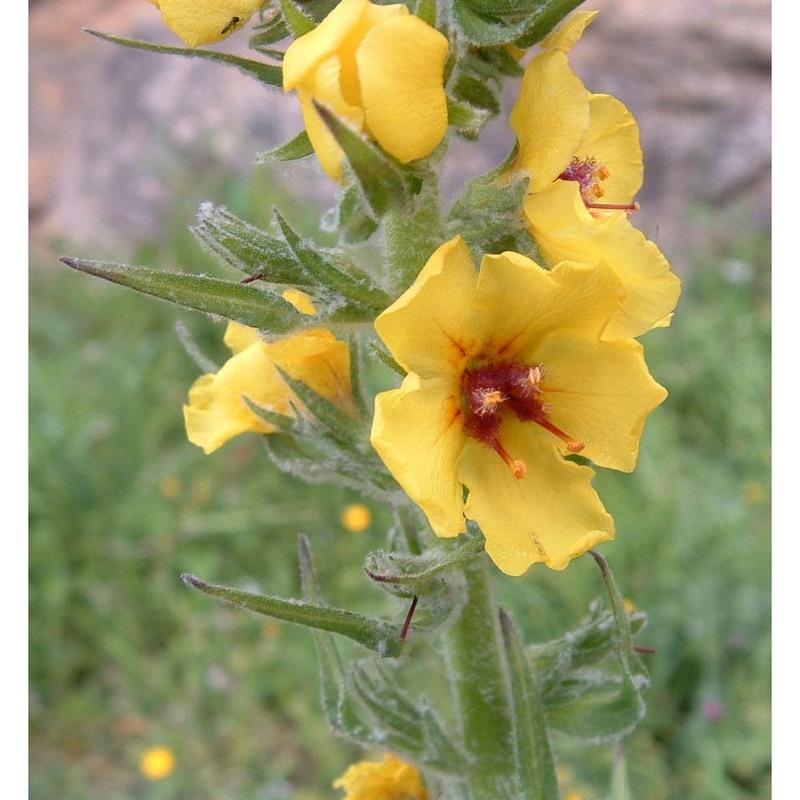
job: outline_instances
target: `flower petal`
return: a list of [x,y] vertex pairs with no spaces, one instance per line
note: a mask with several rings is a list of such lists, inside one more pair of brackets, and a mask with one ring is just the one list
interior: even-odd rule
[[184,419],[189,441],[202,448],[206,454],[212,453],[230,439],[244,432],[271,433],[275,427],[263,421],[245,402],[244,395],[261,406],[277,413],[291,414],[288,390],[267,354],[264,343],[256,343],[229,359],[216,374],[202,375],[190,388],[188,405],[184,406]]
[[420,382],[418,376],[409,374],[398,389],[377,395],[371,438],[371,443],[405,491],[425,512],[436,535],[440,537],[453,537],[466,530],[463,514],[462,488],[456,473],[457,464],[465,439],[462,429],[458,377],[454,375]]
[[600,11],[576,11],[571,14],[552,32],[539,43],[542,50],[552,50],[557,49],[567,52],[579,41],[588,25],[592,22]]
[[[307,331],[297,335],[265,344],[268,357],[292,378],[303,382],[316,392],[348,413],[355,414],[355,404],[352,394],[350,374],[350,356],[348,344],[337,339],[329,330],[319,328]],[[291,395],[295,405],[299,405],[298,401]]]
[[485,256],[475,294],[473,329],[481,333],[479,349],[483,357],[530,363],[539,361],[537,344],[553,330],[563,330],[576,337],[599,338],[624,297],[624,293],[618,280],[610,269],[589,263],[564,262],[548,272],[526,257],[513,253],[504,253],[498,256]]
[[260,333],[257,329],[232,321],[229,322],[224,335],[224,342],[235,355],[256,342],[262,341]]
[[[244,398],[269,411],[294,416],[293,407],[303,408],[278,371],[278,366],[294,379],[302,381],[319,394],[349,413],[356,413],[350,382],[349,349],[345,343],[338,340],[328,330],[319,329],[269,343],[259,339],[234,354],[216,374],[203,375],[191,386],[188,405],[183,406],[188,439],[209,454],[233,437],[244,432],[271,433],[276,427],[265,422],[252,410]],[[233,349],[241,346],[257,331],[231,323],[226,340]]]
[[319,64],[334,54],[348,35],[358,24],[368,5],[367,0],[342,0],[336,6],[315,29],[298,38],[287,48],[282,64],[284,90],[288,92],[306,82]]
[[467,354],[475,347],[475,335],[464,326],[464,315],[470,304],[478,276],[468,249],[463,239],[458,236],[436,249],[412,286],[375,320],[375,327],[382,340],[386,343],[398,363],[408,372],[415,372],[423,378],[452,373],[460,369]]
[[606,203],[630,203],[641,187],[643,179],[643,157],[640,142],[638,123],[623,103],[613,96],[605,94],[589,94],[589,122],[585,137],[575,154],[580,158],[593,158],[608,168],[610,174],[601,184],[606,193],[598,201]]
[[545,191],[526,199],[524,209],[533,236],[542,254],[551,265],[566,260],[605,263],[612,269],[624,288],[625,297],[604,333],[604,338],[627,338],[641,335],[654,327],[668,324],[680,294],[680,279],[674,274],[659,248],[631,224],[624,212],[612,212],[595,219],[589,212],[581,199],[577,184],[570,181],[558,181]]
[[[554,333],[538,346],[537,356],[544,365],[544,376],[541,383],[544,398],[551,407],[548,415],[552,423],[586,445],[581,454],[601,466],[628,472],[634,469],[637,460],[640,440],[646,418],[667,396],[666,390],[653,380],[645,363],[641,344],[631,338],[611,342],[585,339]],[[565,455],[569,452],[562,446]]]
[[341,92],[340,83],[341,66],[337,56],[332,56],[320,63],[311,80],[310,89],[303,86],[297,87],[305,126],[310,140],[324,170],[334,180],[341,182],[344,176],[343,166],[345,157],[343,151],[314,106],[315,100],[330,108],[334,113],[360,131],[363,127],[363,111],[347,102]]
[[469,324],[476,333],[479,344],[477,348],[484,357],[511,361],[527,346],[530,336],[538,331],[538,320],[553,304],[553,298],[558,289],[550,273],[525,256],[512,252],[505,252],[499,255],[484,255],[472,304],[472,315],[469,319]]
[[503,440],[512,458],[524,460],[528,474],[518,480],[499,456],[477,441],[467,440],[459,465],[459,477],[469,490],[465,511],[468,518],[476,521],[486,537],[486,550],[496,565],[508,575],[522,575],[533,563],[544,563],[552,569],[563,570],[573,558],[602,542],[614,538],[614,524],[591,485],[594,470],[562,459],[546,433],[514,419],[504,421]]
[[539,192],[548,186],[567,168],[584,138],[589,122],[589,94],[583,83],[570,67],[566,54],[558,49],[540,54],[530,61],[523,77],[518,98],[510,113],[509,122],[518,139],[519,149],[514,169],[528,170],[531,175],[530,192]]
[[447,38],[416,16],[406,15],[393,18],[375,27],[366,34],[356,54],[367,128],[384,149],[403,163],[427,156],[445,136],[448,122],[447,102],[443,84],[443,72],[449,49]]
[[[220,41],[247,22],[262,4],[263,0],[206,0],[202,3],[195,0],[160,0],[156,4],[161,10],[165,24],[191,48]],[[239,20],[231,25],[234,19]]]

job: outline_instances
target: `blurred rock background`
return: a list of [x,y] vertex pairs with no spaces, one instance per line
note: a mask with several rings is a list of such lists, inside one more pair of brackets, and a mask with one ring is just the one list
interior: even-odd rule
[[[53,237],[77,244],[93,244],[107,254],[125,255],[136,243],[163,235],[162,227],[190,173],[201,174],[217,168],[252,176],[254,154],[280,144],[301,128],[296,99],[267,89],[232,69],[118,47],[84,34],[83,27],[166,43],[177,44],[153,4],[137,0],[32,0],[30,7],[30,205],[33,251],[45,254]],[[628,0],[597,0],[584,6],[604,10],[573,54],[573,64],[591,91],[613,93],[625,102],[639,119],[645,155],[646,176],[637,223],[675,260],[678,271],[694,245],[770,226],[770,103],[771,28],[769,0],[673,0],[659,4]],[[495,120],[478,154],[473,144],[455,143],[464,167],[458,175],[480,174],[504,155],[513,140],[502,120]],[[309,162],[291,173],[294,189],[301,194],[308,189],[324,210],[334,200],[330,182]],[[247,36],[239,34],[220,46],[245,52]]]

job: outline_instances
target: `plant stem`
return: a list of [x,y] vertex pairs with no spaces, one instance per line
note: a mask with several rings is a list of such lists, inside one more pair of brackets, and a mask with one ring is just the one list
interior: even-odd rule
[[444,235],[440,212],[438,181],[432,174],[424,183],[415,203],[416,207],[413,215],[396,211],[389,211],[384,218],[388,258],[390,267],[390,285],[392,293],[398,295],[410,286],[436,248],[444,242]]
[[497,614],[490,593],[485,553],[465,564],[464,573],[467,583],[467,600],[463,613],[444,636],[446,661],[455,697],[465,749],[468,755],[467,773],[464,777],[472,800],[496,800],[507,796],[513,784],[513,734],[508,671]]

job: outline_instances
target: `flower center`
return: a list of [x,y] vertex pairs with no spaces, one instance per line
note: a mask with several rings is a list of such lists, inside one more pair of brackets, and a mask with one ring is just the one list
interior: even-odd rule
[[570,164],[558,177],[563,180],[575,181],[579,183],[581,195],[587,205],[594,202],[605,195],[605,189],[601,182],[610,176],[608,168],[593,157],[581,158],[575,156]]
[[525,477],[527,468],[524,462],[511,456],[500,441],[500,431],[505,414],[511,413],[524,422],[534,422],[566,443],[568,450],[576,454],[584,449],[584,443],[574,439],[554,425],[547,416],[553,407],[544,400],[541,382],[544,376],[543,364],[501,363],[497,364],[480,364],[468,367],[462,375],[462,396],[464,411],[464,432],[469,436],[489,446],[496,451],[518,479]]
[[605,189],[601,182],[610,176],[610,171],[606,166],[593,157],[581,158],[575,156],[569,166],[557,177],[562,180],[576,181],[579,185],[581,195],[587,208],[604,211],[609,210],[623,210],[630,214],[640,209],[638,203],[621,204],[615,203],[598,203],[597,200],[605,195]]

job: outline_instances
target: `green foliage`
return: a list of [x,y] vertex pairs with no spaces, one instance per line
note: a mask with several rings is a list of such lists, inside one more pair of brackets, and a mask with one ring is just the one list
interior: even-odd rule
[[267,86],[278,87],[282,86],[282,69],[278,66],[272,65],[223,52],[198,48],[186,48],[162,45],[144,41],[125,38],[93,30],[87,29],[87,33],[109,42],[122,45],[136,49],[158,53],[177,55],[222,63],[234,67],[256,79]]

